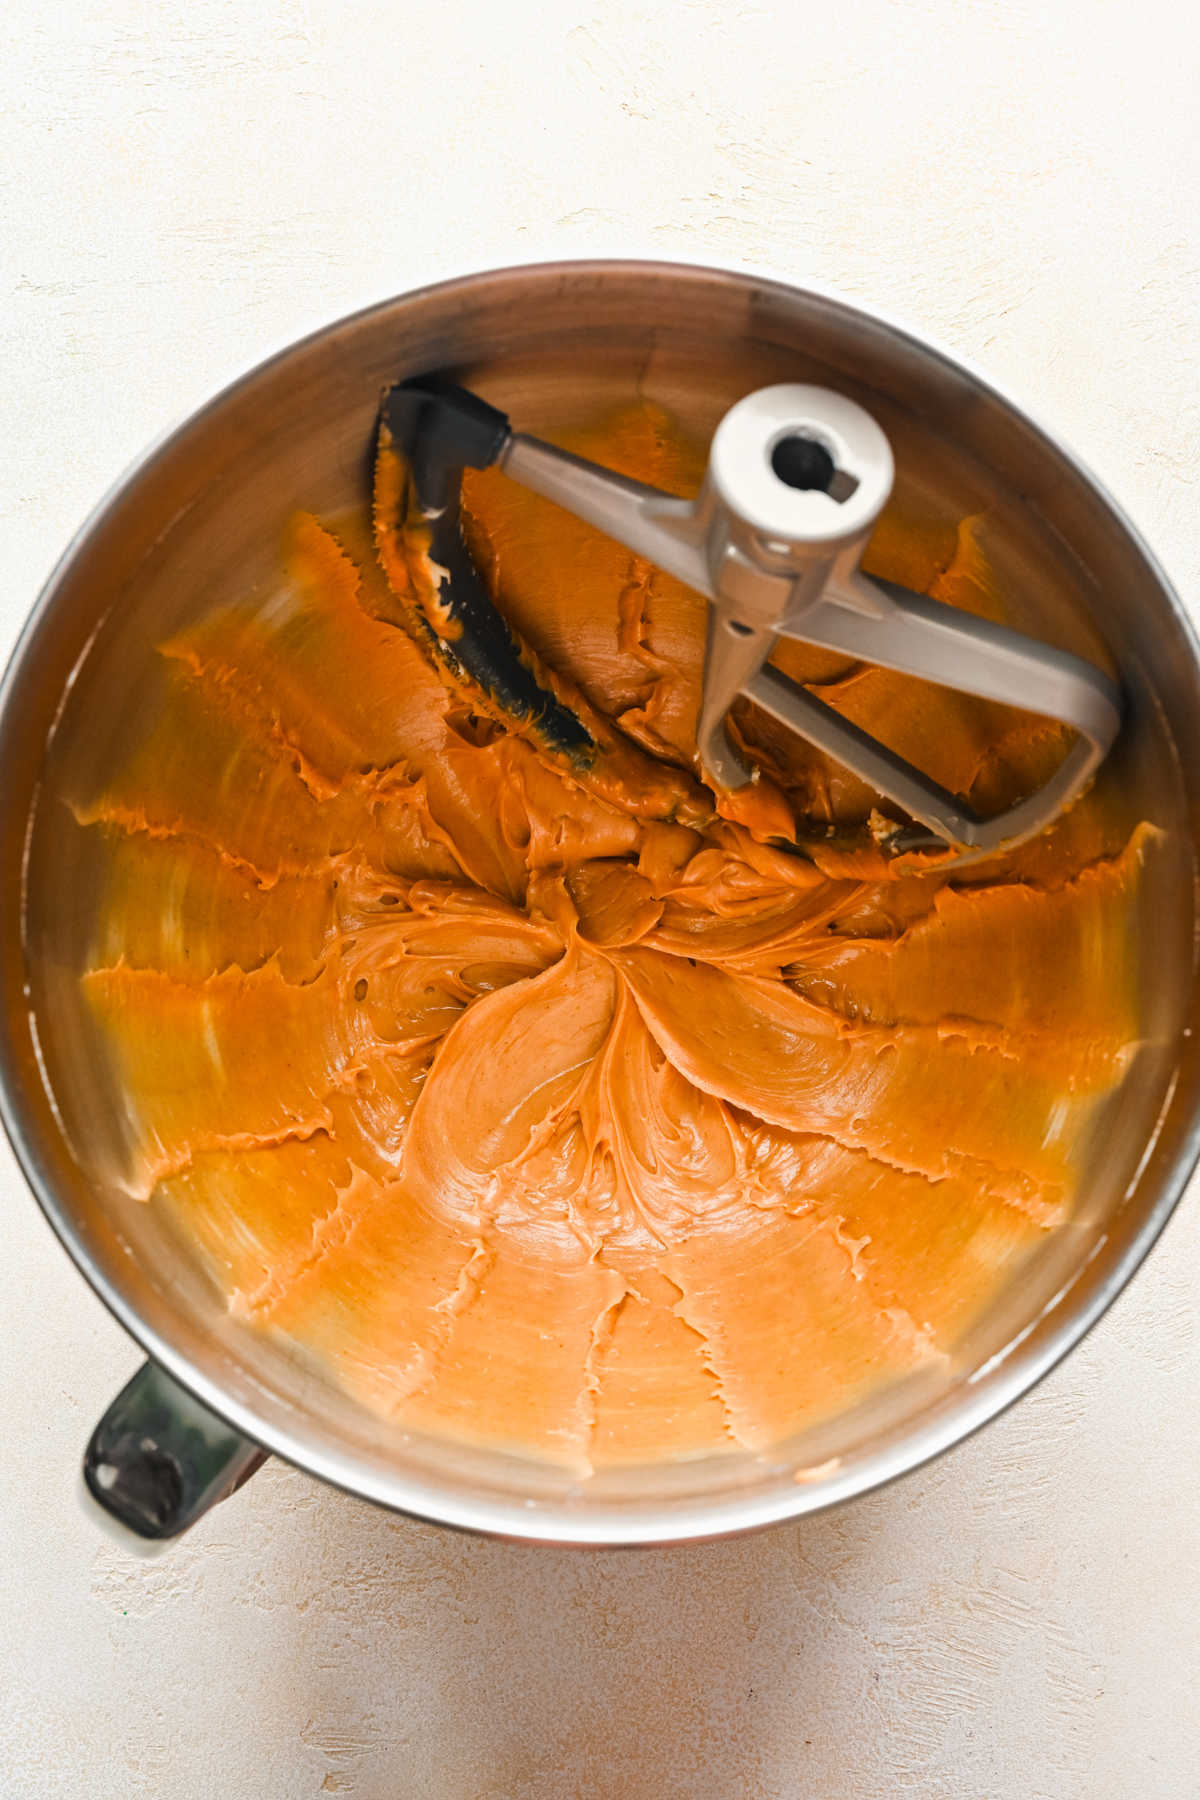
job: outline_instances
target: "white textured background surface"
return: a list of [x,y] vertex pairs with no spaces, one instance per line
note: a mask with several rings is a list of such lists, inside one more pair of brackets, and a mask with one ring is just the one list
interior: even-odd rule
[[[1200,597],[1200,65],[1194,21],[1178,0],[842,0],[837,6],[439,0],[437,5],[239,0],[10,0],[0,21],[0,266],[4,333],[0,407],[0,649],[6,650],[49,564],[88,507],[143,443],[264,352],[325,319],[438,274],[531,254],[643,250],[759,261],[900,313],[986,366],[1064,432],[1124,499],[1187,596]],[[5,1152],[0,1167],[0,1798],[291,1800],[326,1793],[399,1800],[1191,1800],[1200,1794],[1200,1209],[1193,1194],[1140,1278],[1079,1353],[1018,1410],[932,1469],[849,1509],[751,1540],[670,1553],[558,1554],[470,1541],[380,1515],[275,1464],[157,1565],[134,1565],[75,1517],[71,1484],[85,1432],[138,1355],[66,1263]]]

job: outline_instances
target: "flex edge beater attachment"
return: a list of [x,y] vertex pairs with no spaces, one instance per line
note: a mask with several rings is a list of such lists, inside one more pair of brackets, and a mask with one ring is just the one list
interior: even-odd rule
[[[461,470],[492,466],[613,537],[710,599],[698,738],[699,762],[713,787],[733,792],[757,778],[725,732],[728,709],[741,693],[909,813],[917,826],[898,826],[886,843],[894,851],[951,849],[973,858],[1016,846],[1047,828],[1087,786],[1116,738],[1121,718],[1121,692],[1107,674],[1079,657],[861,572],[858,561],[893,485],[894,463],[886,436],[865,409],[835,392],[808,385],[776,385],[750,394],[726,413],[713,436],[706,475],[696,500],[681,500],[513,430],[506,416],[460,386],[426,376],[390,388],[381,415],[395,445],[408,458],[416,501],[431,531],[430,556],[455,586],[474,582],[471,604],[486,630],[504,628],[466,554],[457,517]],[[778,637],[788,637],[1062,722],[1078,734],[1061,765],[1041,789],[999,814],[985,818],[767,662]]]

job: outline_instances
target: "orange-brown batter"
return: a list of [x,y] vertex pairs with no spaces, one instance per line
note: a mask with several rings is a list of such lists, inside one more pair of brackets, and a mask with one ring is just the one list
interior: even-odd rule
[[[382,519],[387,584],[358,521],[331,533],[308,515],[290,525],[282,593],[217,610],[161,647],[166,686],[157,725],[79,820],[110,840],[112,881],[85,989],[110,1045],[134,1140],[132,1182],[197,1245],[238,1312],[293,1340],[363,1402],[419,1426],[519,1448],[577,1467],[770,1443],[950,1347],[972,1317],[1070,1206],[1086,1132],[1128,1065],[1138,1029],[1128,923],[1148,831],[1125,843],[1089,798],[1040,843],[980,870],[890,868],[867,829],[875,796],[751,716],[739,725],[798,818],[810,855],[790,854],[717,811],[691,767],[705,603],[676,582],[495,473],[468,480],[467,534],[503,608],[543,663],[614,729],[603,778],[574,775],[442,681],[394,618],[405,547]],[[991,807],[1029,787],[1061,752],[1057,728],[825,654],[787,647],[782,662],[953,790]],[[888,517],[867,566],[942,598],[999,617],[976,524],[919,533]],[[570,446],[675,492],[695,488],[703,458],[659,413],[639,403]]]

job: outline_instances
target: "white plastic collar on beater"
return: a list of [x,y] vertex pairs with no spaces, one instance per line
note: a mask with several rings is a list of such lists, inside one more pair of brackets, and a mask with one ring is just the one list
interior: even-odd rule
[[[709,480],[724,505],[766,540],[766,545],[838,549],[866,537],[887,502],[894,480],[894,463],[889,443],[874,419],[856,403],[833,391],[809,385],[781,384],[756,391],[735,404],[718,425],[710,449]],[[771,462],[778,446],[789,438],[805,439],[823,447],[832,459],[838,480],[833,486],[851,490],[841,499],[819,487],[799,488],[782,479]]]

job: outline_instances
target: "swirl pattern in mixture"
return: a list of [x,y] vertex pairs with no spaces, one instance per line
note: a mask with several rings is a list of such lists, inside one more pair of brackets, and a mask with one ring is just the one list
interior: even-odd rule
[[[365,1404],[425,1428],[519,1448],[575,1468],[771,1443],[952,1347],[967,1323],[1070,1207],[1089,1131],[1129,1066],[1138,1033],[1129,921],[1150,831],[1124,841],[1090,797],[1043,842],[985,870],[890,870],[864,833],[852,854],[824,826],[867,821],[875,800],[845,774],[741,727],[815,837],[813,856],[788,854],[717,811],[690,769],[704,609],[697,596],[496,475],[469,487],[467,531],[499,598],[546,666],[560,673],[626,746],[617,779],[588,783],[445,685],[395,618],[395,597],[349,521],[335,535],[305,515],[288,528],[286,585],[272,598],[218,609],[161,646],[164,692],[157,720],[103,791],[78,799],[77,818],[107,840],[111,881],[84,987],[108,1042],[130,1125],[131,1183],[196,1245],[236,1311],[294,1342]],[[1052,727],[789,646],[793,671],[953,788],[987,802],[1032,780],[1057,749]],[[992,605],[974,528],[960,528],[947,556],[891,521],[880,534],[880,571],[982,611]],[[684,489],[698,477],[697,452],[640,404],[572,445],[656,484]],[[654,805],[636,776],[654,769]]]

